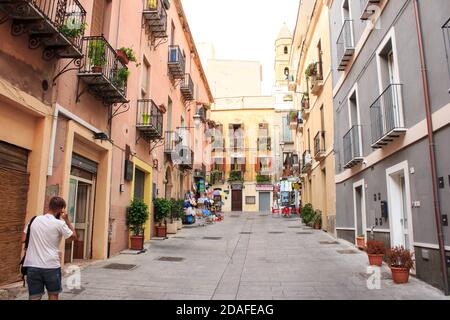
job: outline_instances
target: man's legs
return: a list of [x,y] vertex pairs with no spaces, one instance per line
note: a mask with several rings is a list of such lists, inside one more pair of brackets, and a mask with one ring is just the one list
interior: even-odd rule
[[43,269],[43,277],[46,289],[48,294],[49,300],[59,300],[59,295],[62,291],[62,283],[61,268],[56,268],[58,269]]
[[42,296],[44,293],[44,280],[42,276],[41,269],[37,268],[28,267],[26,279],[27,279],[28,290],[29,294],[29,300],[41,300]]

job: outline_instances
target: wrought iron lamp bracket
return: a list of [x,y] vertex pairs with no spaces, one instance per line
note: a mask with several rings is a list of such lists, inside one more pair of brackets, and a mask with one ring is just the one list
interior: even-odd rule
[[[56,80],[62,75],[67,72],[72,71],[79,70],[79,69],[84,67],[84,65],[82,65],[82,57],[80,58],[75,58],[70,60],[61,70],[53,79],[53,86],[57,85],[56,84]],[[75,67],[70,68],[71,63],[72,65],[73,63]],[[77,97],[77,101],[79,101],[79,97]]]

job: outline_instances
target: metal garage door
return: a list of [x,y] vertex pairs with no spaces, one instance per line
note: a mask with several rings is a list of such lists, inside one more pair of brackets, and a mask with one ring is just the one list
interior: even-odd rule
[[24,149],[0,141],[0,201],[1,205],[0,214],[0,285],[7,284],[20,280],[19,267],[22,246],[21,237],[24,227],[27,202],[27,197],[29,182],[29,175],[27,171],[28,151]]
[[259,192],[259,210],[260,212],[269,211],[271,210],[270,205],[270,192]]

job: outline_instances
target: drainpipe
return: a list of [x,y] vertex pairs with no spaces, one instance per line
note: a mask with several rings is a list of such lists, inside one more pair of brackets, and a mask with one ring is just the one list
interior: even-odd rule
[[448,272],[446,260],[445,245],[441,215],[440,202],[437,187],[437,180],[436,157],[431,109],[430,105],[429,88],[424,49],[421,23],[418,0],[413,0],[415,18],[421,64],[424,99],[427,125],[428,135],[427,134],[428,141],[430,161],[432,177],[432,188],[433,192],[434,208],[438,239],[441,271],[443,276],[444,291],[447,296],[449,295],[449,291]]

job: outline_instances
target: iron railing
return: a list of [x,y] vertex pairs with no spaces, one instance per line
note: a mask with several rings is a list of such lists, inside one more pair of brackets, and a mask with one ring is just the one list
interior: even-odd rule
[[270,151],[271,149],[272,142],[271,137],[260,137],[258,138],[257,139],[257,151]]
[[375,144],[384,137],[396,129],[403,129],[401,109],[401,94],[402,84],[390,84],[380,95],[370,107],[372,140],[372,144]]
[[301,105],[302,106],[302,110],[309,110],[310,106],[309,95],[308,93],[304,93],[302,96]]
[[325,153],[326,149],[325,140],[325,131],[319,131],[316,135],[314,139],[314,153],[315,157],[317,157],[321,156]]
[[[80,58],[81,42],[85,30],[86,12],[78,0],[23,0],[19,1],[9,0],[0,0],[0,10],[13,20],[11,32],[14,35],[20,35],[26,32],[30,33],[29,47],[34,49],[42,45],[44,48],[44,57],[48,60],[56,56],[63,58]],[[72,46],[75,50],[67,49]]]
[[355,125],[347,132],[343,138],[344,157],[345,167],[351,166],[355,161],[359,161],[363,157],[361,147],[361,125]]
[[101,98],[106,102],[111,103],[126,102],[127,80],[129,75],[129,71],[125,65],[119,60],[116,52],[103,36],[90,36],[83,38],[83,59],[79,71],[79,76],[83,78],[93,93]]
[[314,90],[319,87],[319,86],[323,80],[323,62],[321,61],[314,63],[313,73],[311,76],[311,88],[313,93],[317,91]]
[[311,155],[310,150],[305,150],[302,155],[302,170],[304,171],[311,167],[312,163],[312,159]]
[[337,55],[339,63],[339,69],[340,71],[344,70],[354,52],[355,47],[354,43],[353,28],[353,20],[345,20],[336,43],[337,49]]
[[171,131],[166,131],[165,134],[165,139],[164,150],[166,153],[170,153],[175,152],[178,144],[180,143],[181,139],[177,132]]
[[186,73],[183,80],[182,81],[180,87],[181,92],[184,98],[189,101],[192,100],[194,100],[194,84],[192,78],[189,73]]
[[138,100],[137,117],[136,123],[137,127],[151,135],[155,137],[162,137],[163,131],[163,114],[158,107],[154,101],[150,99],[144,99],[142,100]]
[[182,51],[178,45],[170,45],[168,50],[169,52],[168,66],[171,74],[175,79],[183,79],[185,75],[185,65],[186,63],[185,58],[182,52]]
[[146,22],[149,28],[149,30],[155,38],[167,38],[167,21],[168,23],[166,7],[161,0],[143,0],[143,15]]
[[211,184],[216,184],[220,183],[223,184],[225,180],[225,172],[221,170],[214,170],[210,172],[210,180]]

